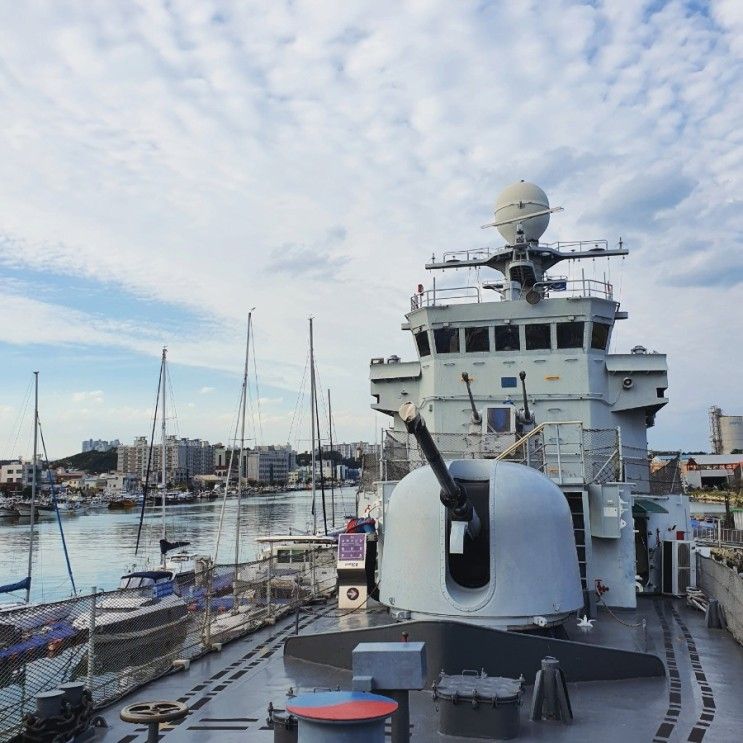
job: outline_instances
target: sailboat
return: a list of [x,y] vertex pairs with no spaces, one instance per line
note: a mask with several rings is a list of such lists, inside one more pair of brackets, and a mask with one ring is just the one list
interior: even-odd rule
[[[286,569],[291,576],[301,572],[305,581],[309,580],[316,591],[318,588],[332,590],[336,582],[335,556],[333,548],[336,543],[336,537],[328,533],[327,518],[320,438],[319,415],[314,347],[314,325],[313,318],[309,317],[310,410],[311,432],[311,499],[312,533],[303,535],[275,535],[258,537],[256,541],[265,547],[264,554],[278,564],[271,579],[272,584],[287,590],[290,586],[282,584],[281,571]],[[320,449],[320,460],[319,475],[323,521],[323,534],[318,531],[317,493],[318,475],[317,458],[318,448]],[[295,598],[299,599],[303,590],[298,584],[295,588]]]
[[[50,605],[36,605],[31,602],[31,591],[33,567],[33,555],[36,533],[37,499],[38,482],[37,482],[39,454],[38,450],[40,427],[38,404],[38,385],[39,371],[34,371],[34,412],[33,461],[29,515],[29,541],[27,559],[27,574],[23,579],[9,583],[0,586],[0,594],[10,594],[25,590],[25,600],[15,599],[0,605],[0,649],[7,651],[16,643],[24,639],[28,639],[27,635],[44,627],[52,626],[53,632],[46,634],[51,639],[64,635],[65,628],[53,626],[57,622],[67,616],[68,610],[65,604]],[[57,510],[57,515],[67,568],[74,594],[76,589],[61,521]],[[56,499],[52,483],[52,502],[56,511]],[[42,433],[41,440],[44,451],[46,451]],[[62,634],[55,634],[59,630]]]
[[[253,574],[248,575],[239,573],[240,553],[241,510],[242,498],[245,492],[246,477],[245,466],[245,433],[252,320],[252,308],[248,314],[245,356],[239,408],[240,430],[240,443],[238,464],[237,500],[235,522],[235,541],[234,556],[235,572],[232,587],[232,605],[229,611],[213,617],[209,614],[212,606],[208,606],[205,621],[206,644],[221,642],[238,632],[245,631],[255,612],[255,606],[242,601],[248,582],[252,583],[257,576]],[[213,561],[217,559],[225,510],[225,506],[232,470],[234,447],[230,456],[225,483],[225,488]]]
[[[96,641],[110,639],[121,639],[130,635],[139,638],[177,626],[187,619],[187,605],[183,598],[176,593],[174,579],[176,570],[168,560],[167,553],[174,549],[187,546],[188,542],[169,542],[167,538],[165,516],[167,473],[166,390],[167,374],[167,348],[163,348],[153,424],[153,440],[159,400],[161,407],[161,426],[162,484],[160,556],[161,563],[157,568],[131,572],[121,577],[117,592],[111,593],[96,603],[95,624]],[[152,456],[151,445],[144,485],[145,490],[135,553],[138,551]],[[73,625],[79,629],[91,629],[90,611],[75,618]]]

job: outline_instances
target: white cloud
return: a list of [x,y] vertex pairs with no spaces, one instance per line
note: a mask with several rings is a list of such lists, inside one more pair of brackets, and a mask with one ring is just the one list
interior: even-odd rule
[[[148,326],[120,314],[88,316],[9,285],[0,288],[1,341],[110,345],[154,356],[166,340],[176,362],[239,370],[242,326],[250,306],[256,309],[256,345],[261,365],[286,386],[297,385],[306,354],[306,315],[315,314],[319,363],[350,439],[364,434],[353,421],[368,420],[367,362],[370,356],[412,353],[411,342],[397,328],[414,285],[427,280],[421,266],[433,251],[479,246],[493,237],[479,232],[499,188],[521,177],[538,181],[567,212],[554,219],[548,238],[624,237],[633,253],[624,270],[623,298],[631,317],[619,334],[627,348],[637,342],[671,353],[671,399],[692,407],[685,424],[706,428],[705,409],[712,402],[736,404],[735,371],[743,361],[739,345],[726,342],[741,326],[732,312],[743,276],[743,265],[729,262],[743,234],[741,196],[740,2],[712,2],[708,15],[683,2],[515,3],[261,3],[253,4],[182,0],[167,8],[158,4],[18,5],[0,27],[0,100],[6,124],[0,131],[0,224],[11,240],[0,241],[0,259],[15,265],[96,279],[193,310],[209,321],[173,338],[154,320]],[[708,350],[729,346],[700,386],[688,338],[698,338]],[[672,407],[659,415],[655,438],[674,437],[680,429]]]
[[73,402],[80,403],[92,403],[96,405],[101,405],[104,401],[104,394],[102,390],[94,390],[90,391],[84,391],[74,392],[72,395]]
[[202,386],[199,391],[199,394],[204,395],[210,394],[215,392],[215,388],[210,386]]

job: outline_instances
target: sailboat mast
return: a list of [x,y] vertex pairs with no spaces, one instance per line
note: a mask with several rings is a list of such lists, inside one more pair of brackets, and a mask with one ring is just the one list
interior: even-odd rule
[[[247,397],[247,383],[249,363],[249,357],[250,339],[252,319],[252,310],[250,310],[248,317],[244,371],[243,377],[241,401],[241,418],[240,449],[238,461],[238,487],[235,542],[235,560],[236,572],[239,561],[241,514],[241,502],[242,496],[245,441],[246,405]],[[235,587],[237,584],[237,571],[236,573]]]
[[309,317],[309,323],[311,390],[310,398],[311,418],[311,477],[312,499],[313,530],[313,534],[317,534],[316,493],[316,483],[315,479],[316,463],[315,443],[316,413],[315,403],[316,397],[316,387],[313,336],[313,318]]
[[334,529],[335,526],[335,493],[334,486],[335,476],[338,470],[333,457],[333,425],[331,401],[331,392],[328,388],[328,406],[329,428],[329,436],[330,456],[333,468],[331,480],[331,522]]
[[166,501],[167,464],[166,457],[167,452],[166,431],[166,364],[167,348],[163,347],[162,354],[161,368],[162,388],[162,399],[161,403],[162,411],[161,425],[162,441],[161,446],[162,468],[162,498],[161,503],[162,507],[161,536],[162,540],[166,538],[166,517],[165,519]]
[[37,464],[38,442],[38,379],[39,371],[34,371],[34,397],[35,401],[34,406],[34,422],[33,445],[31,506],[30,513],[30,533],[28,559],[28,566],[27,570],[28,582],[26,590],[26,604],[30,601],[33,550],[35,527],[35,509],[37,485]]
[[315,394],[315,416],[317,424],[317,446],[320,457],[320,480],[321,498],[323,521],[324,534],[327,535],[327,516],[325,490],[325,480],[323,462],[323,451],[320,430],[320,420],[318,402],[317,391]]

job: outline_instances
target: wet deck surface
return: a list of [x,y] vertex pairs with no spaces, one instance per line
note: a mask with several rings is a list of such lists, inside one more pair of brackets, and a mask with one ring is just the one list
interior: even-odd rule
[[[570,727],[552,722],[533,723],[527,718],[533,686],[526,687],[521,708],[521,740],[590,742],[681,741],[724,743],[743,740],[743,650],[726,631],[705,629],[703,613],[687,608],[682,600],[641,598],[637,613],[620,613],[616,619],[601,611],[593,630],[583,634],[572,621],[567,625],[571,639],[634,650],[653,652],[666,664],[666,678],[568,684],[575,719]],[[268,703],[283,709],[290,687],[294,692],[351,686],[351,672],[283,658],[283,643],[294,631],[294,618],[287,618],[192,664],[188,671],[172,674],[154,682],[102,712],[110,727],[97,738],[108,743],[140,743],[147,739],[146,727],[122,723],[118,717],[121,707],[136,701],[181,699],[192,710],[182,722],[161,727],[164,743],[255,741],[273,741],[273,732],[265,725]],[[390,622],[383,610],[340,617],[333,601],[301,615],[300,633],[305,634]],[[458,742],[472,739],[438,735],[438,715],[430,692],[412,692],[411,697],[412,740]],[[647,641],[643,629],[633,626],[646,619]],[[487,668],[488,674],[497,675],[499,670]]]

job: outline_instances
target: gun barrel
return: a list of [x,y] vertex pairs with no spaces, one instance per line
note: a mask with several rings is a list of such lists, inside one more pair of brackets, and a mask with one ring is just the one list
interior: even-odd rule
[[414,435],[419,446],[441,487],[441,501],[452,513],[456,519],[469,522],[469,531],[472,538],[476,537],[479,530],[480,522],[468,497],[464,488],[456,483],[452,477],[422,417],[414,404],[408,402],[401,406],[399,412],[408,432]]
[[525,382],[526,374],[523,370],[519,373],[519,377],[521,381],[522,389],[524,412],[524,417],[526,422],[529,422],[531,420],[531,416],[529,408],[526,387]]

